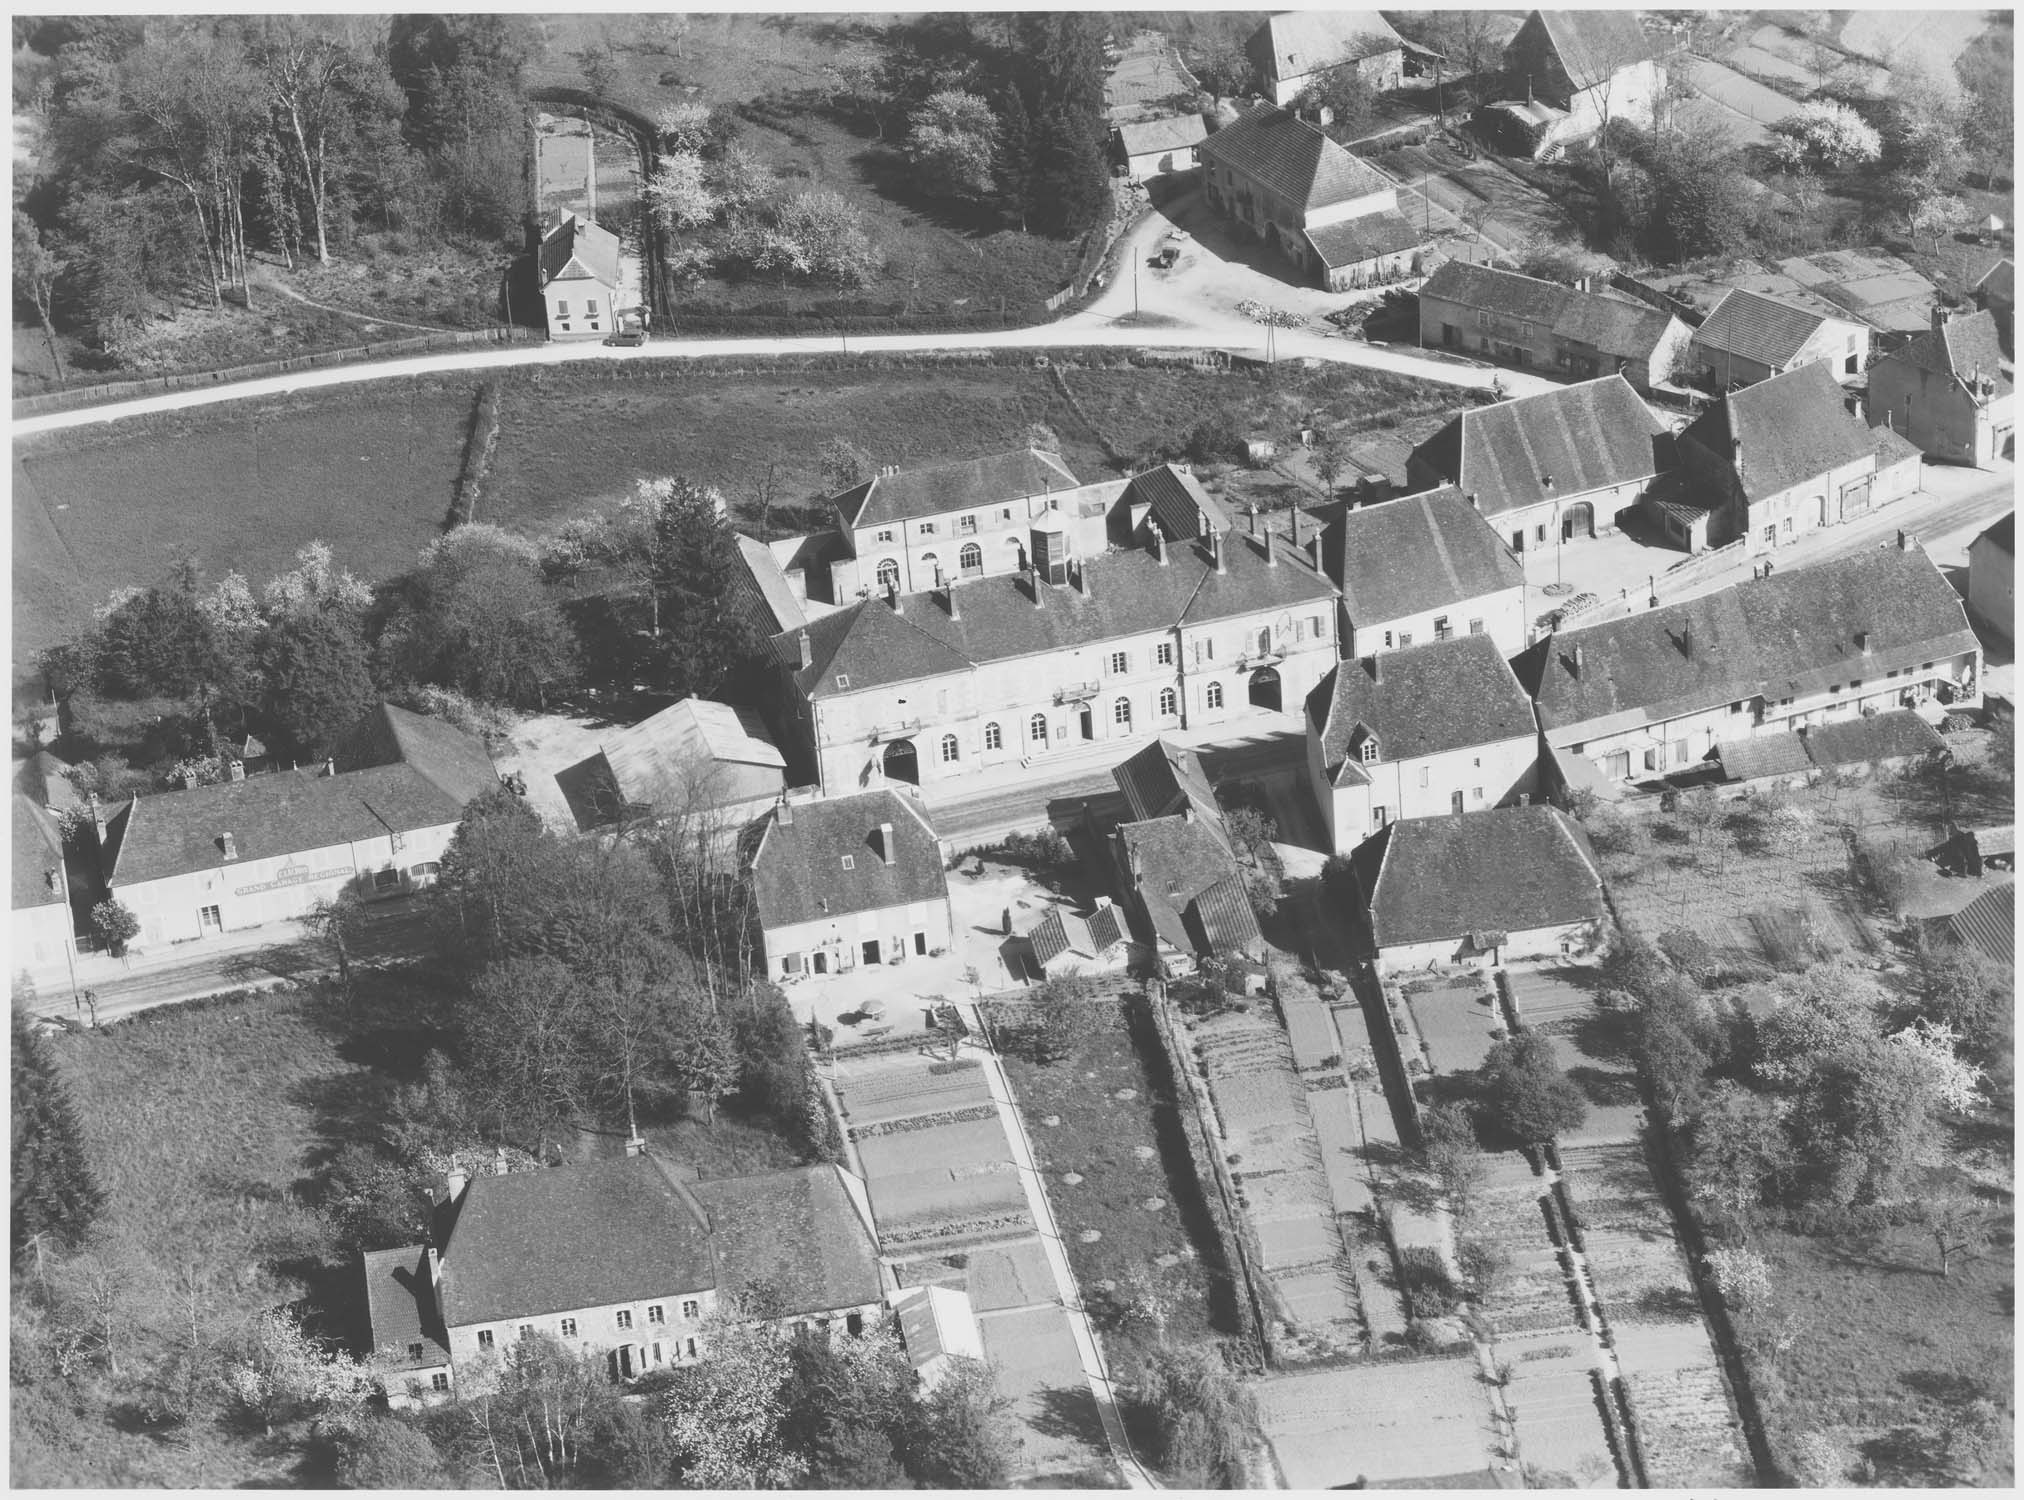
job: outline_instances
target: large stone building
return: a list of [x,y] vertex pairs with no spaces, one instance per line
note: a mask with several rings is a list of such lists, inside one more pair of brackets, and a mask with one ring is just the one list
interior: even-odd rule
[[1866,415],[1872,425],[1889,427],[1930,457],[1987,468],[1997,459],[2014,457],[2015,408],[2013,374],[2003,350],[1997,317],[1991,310],[1951,319],[1936,308],[1932,328],[1870,367]]
[[1557,786],[1606,790],[1699,767],[1720,744],[1900,708],[1914,708],[1930,719],[1980,700],[1981,652],[1957,593],[1923,550],[1905,538],[1896,546],[1879,547],[1587,628],[1559,632],[1521,657],[1518,671],[1534,692],[1543,738],[1542,772]]
[[1618,120],[1649,129],[1665,84],[1665,70],[1655,57],[1636,11],[1607,8],[1581,11],[1533,11],[1507,46],[1504,57],[1503,98],[1488,107],[1488,117],[1518,145],[1540,158],[1552,158]]
[[1523,567],[1482,514],[1459,489],[1449,486],[1347,511],[1322,530],[1318,544],[1323,571],[1342,590],[1344,657],[1363,657],[1453,636],[1487,634],[1505,655],[1515,655],[1528,644]]
[[1282,13],[1267,17],[1245,43],[1246,56],[1253,65],[1266,98],[1277,107],[1293,104],[1305,90],[1339,68],[1354,67],[1362,83],[1374,94],[1400,88],[1404,74],[1404,42],[1384,16],[1378,11],[1325,10]]
[[1864,324],[1739,288],[1728,291],[1693,335],[1688,349],[1688,362],[1717,389],[1724,390],[1765,380],[1812,363],[1825,366],[1838,382],[1854,379],[1867,367],[1872,331]]
[[1620,373],[1642,392],[1670,379],[1686,351],[1693,332],[1680,318],[1625,296],[1593,291],[1585,281],[1572,287],[1500,269],[1452,259],[1441,266],[1418,290],[1420,337],[1424,345],[1476,352],[1505,363],[1582,380]]

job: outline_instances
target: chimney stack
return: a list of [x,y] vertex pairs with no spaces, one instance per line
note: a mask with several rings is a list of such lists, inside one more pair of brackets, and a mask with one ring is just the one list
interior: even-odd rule
[[634,1135],[625,1142],[625,1153],[627,1157],[637,1157],[645,1154],[647,1144],[644,1138]]
[[333,778],[336,774],[334,757],[327,757],[324,766],[324,776]]
[[1168,557],[1166,541],[1163,528],[1154,520],[1151,528],[1153,536],[1154,554],[1158,564],[1163,567],[1168,566]]
[[1467,493],[1466,498],[1472,509],[1480,511],[1480,507],[1479,496],[1477,492],[1472,491]]
[[1045,592],[1046,587],[1039,568],[1035,566],[1029,569],[1028,575],[1033,597],[1033,604],[1036,609],[1044,608]]
[[87,794],[87,805],[97,838],[102,847],[106,835],[106,820],[98,794],[94,791]]
[[467,1187],[469,1178],[467,1170],[453,1156],[452,1163],[446,1175],[447,1204],[454,1205],[460,1200]]
[[1258,507],[1254,504],[1246,507],[1247,521],[1250,535],[1256,537],[1258,533]]
[[234,835],[230,832],[225,832],[220,835],[219,841],[224,860],[229,861],[237,860],[238,856]]
[[1897,534],[1898,547],[1900,551],[1909,551],[1917,545],[1916,535],[1900,528]]
[[1215,572],[1220,575],[1226,573],[1226,566],[1220,532],[1211,528],[1208,533],[1209,545]]
[[1931,311],[1931,322],[1932,332],[1939,333],[1951,319],[1951,311],[1936,302]]
[[897,863],[894,836],[894,826],[891,822],[881,823],[879,830],[881,851],[885,864],[889,867]]
[[1381,654],[1374,652],[1369,661],[1369,674],[1373,683],[1382,685],[1382,677]]
[[1872,646],[1870,633],[1866,630],[1855,632],[1855,644],[1860,654],[1866,657],[1872,654]]
[[896,582],[888,588],[887,597],[889,606],[896,615],[904,615],[903,597]]
[[804,629],[799,632],[797,640],[800,668],[805,671],[813,666],[812,642],[809,633]]
[[1278,563],[1275,534],[1268,524],[1264,540],[1264,557],[1267,567],[1276,567]]
[[243,782],[246,778],[244,761],[234,757],[228,763],[228,769],[229,779],[236,782]]
[[1693,654],[1693,642],[1691,621],[1687,620],[1682,627],[1682,647],[1683,655],[1691,661]]
[[1573,652],[1572,656],[1575,675],[1580,676],[1584,666],[1584,652],[1581,644],[1577,643],[1573,645]]
[[945,589],[944,598],[949,617],[953,621],[961,621],[960,607],[955,586],[952,581]]
[[776,821],[781,826],[791,827],[793,823],[793,816],[791,799],[783,792],[777,807],[777,814]]
[[1740,438],[1732,438],[1732,466],[1739,480],[1743,477],[1745,470],[1743,447]]
[[190,769],[185,769],[180,773],[179,778],[182,789],[186,790],[194,790],[198,784],[198,780],[196,772]]
[[1299,548],[1302,540],[1301,536],[1302,514],[1300,507],[1296,504],[1290,509],[1290,518],[1291,526],[1290,539],[1294,547]]

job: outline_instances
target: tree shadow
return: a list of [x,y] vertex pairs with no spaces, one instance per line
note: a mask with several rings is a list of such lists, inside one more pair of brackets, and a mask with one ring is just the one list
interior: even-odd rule
[[1652,1287],[1644,1290],[1631,1304],[1638,1321],[1677,1323],[1697,1321],[1701,1314],[1699,1300],[1691,1290],[1679,1287]]
[[1912,1370],[1899,1375],[1900,1383],[1923,1396],[1951,1407],[1964,1407],[1976,1400],[1992,1397],[1992,1393],[1982,1380],[1953,1371],[1929,1370]]
[[989,204],[964,205],[930,197],[921,190],[919,171],[891,141],[871,143],[850,154],[849,161],[861,181],[885,200],[935,227],[973,238],[985,238],[1003,228]]
[[1577,1066],[1566,1070],[1568,1076],[1583,1092],[1590,1102],[1598,1107],[1636,1106],[1641,1100],[1635,1074],[1592,1067]]
[[1594,1010],[1573,1018],[1565,1033],[1582,1054],[1595,1060],[1632,1059],[1631,1034],[1634,1017],[1630,1012]]
[[1077,1442],[1098,1451],[1105,1450],[1106,1439],[1095,1397],[1086,1383],[1069,1386],[1045,1387],[1036,1393],[1038,1409],[1027,1419],[1033,1430],[1045,1436]]

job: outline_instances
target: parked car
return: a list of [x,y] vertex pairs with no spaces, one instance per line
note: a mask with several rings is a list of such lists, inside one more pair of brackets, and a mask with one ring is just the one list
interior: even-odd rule
[[642,346],[646,341],[647,336],[643,330],[634,329],[616,332],[602,340],[606,346],[631,348]]

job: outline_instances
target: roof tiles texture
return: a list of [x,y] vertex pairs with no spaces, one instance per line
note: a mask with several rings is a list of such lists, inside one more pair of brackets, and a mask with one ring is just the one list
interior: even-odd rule
[[1582,88],[1595,86],[1626,65],[1652,59],[1652,49],[1634,10],[1603,9],[1571,11],[1543,11],[1536,12],[1570,79]]
[[1828,318],[1826,314],[1773,299],[1755,292],[1735,287],[1724,296],[1693,336],[1696,346],[1725,352],[1779,369],[1790,361]]
[[13,896],[13,911],[64,904],[67,898],[63,875],[64,866],[61,839],[54,819],[30,798],[17,793],[13,798],[11,845]]
[[2014,935],[2016,892],[2006,884],[1983,892],[1958,911],[1943,920],[1945,930],[1958,941],[1976,949],[1995,962],[2007,966],[2014,965]]
[[849,527],[856,528],[993,506],[1081,486],[1058,454],[1027,448],[919,469],[880,474],[833,498]]
[[1842,390],[1825,364],[1813,363],[1729,393],[1694,420],[1682,436],[1735,467],[1733,456],[1740,451],[1739,479],[1745,497],[1753,502],[1783,492],[1878,451],[1872,430],[1846,410]]
[[614,289],[618,284],[620,271],[620,243],[616,235],[595,222],[571,215],[544,234],[540,248],[540,280],[544,286],[555,280],[592,279]]
[[1268,78],[1288,79],[1403,48],[1403,40],[1379,11],[1326,10],[1281,13],[1268,17],[1246,41],[1246,54]]
[[1439,818],[1395,821],[1358,850],[1358,860],[1375,874],[1367,885],[1373,934],[1378,948],[1459,939],[1470,932],[1519,932],[1591,920],[1602,915],[1602,882],[1584,833],[1556,807],[1533,805]]
[[1430,242],[1430,236],[1397,212],[1385,211],[1359,216],[1332,224],[1304,231],[1306,239],[1329,268],[1351,266],[1382,256],[1415,249]]
[[1370,659],[1341,662],[1308,696],[1309,721],[1321,729],[1323,763],[1331,777],[1345,762],[1353,742],[1374,735],[1381,759],[1392,762],[1515,739],[1528,739],[1537,734],[1531,702],[1490,635],[1465,635],[1390,652]]
[[[911,799],[884,788],[858,795],[793,804],[771,815],[752,861],[752,881],[762,927],[771,929],[844,915],[948,899],[941,847],[925,816]],[[894,849],[882,849],[882,824],[893,828]]]
[[1322,531],[1321,554],[1325,571],[1342,589],[1350,618],[1360,627],[1521,586],[1523,569],[1491,526],[1456,487],[1443,488],[1348,511]]
[[728,1289],[762,1285],[776,1298],[778,1314],[791,1316],[859,1307],[881,1301],[882,1289],[876,1245],[834,1164],[821,1163],[779,1171],[696,1182],[691,1189],[708,1215],[721,1277]]
[[1201,155],[1259,183],[1267,191],[1309,211],[1379,193],[1393,187],[1391,180],[1332,141],[1321,130],[1285,109],[1260,105],[1240,114],[1238,119],[1210,136],[1201,146]]
[[1117,127],[1121,145],[1128,157],[1196,147],[1208,136],[1206,126],[1200,114],[1189,114],[1148,121],[1123,124]]
[[1465,412],[1416,450],[1416,457],[1463,491],[1477,494],[1484,515],[1498,515],[1527,507],[1554,496],[1569,497],[1653,477],[1660,469],[1659,443],[1668,432],[1622,376],[1612,375]]
[[[371,1347],[375,1350],[394,1350],[392,1357],[400,1368],[424,1368],[447,1365],[449,1360],[444,1331],[435,1310],[425,1250],[419,1245],[363,1253],[362,1266],[367,1299]],[[415,1344],[423,1347],[419,1358],[409,1352]]]
[[1944,748],[1945,742],[1940,733],[1913,711],[1902,709],[1809,727],[1804,733],[1808,754],[1819,767],[1859,764],[1920,755]]

